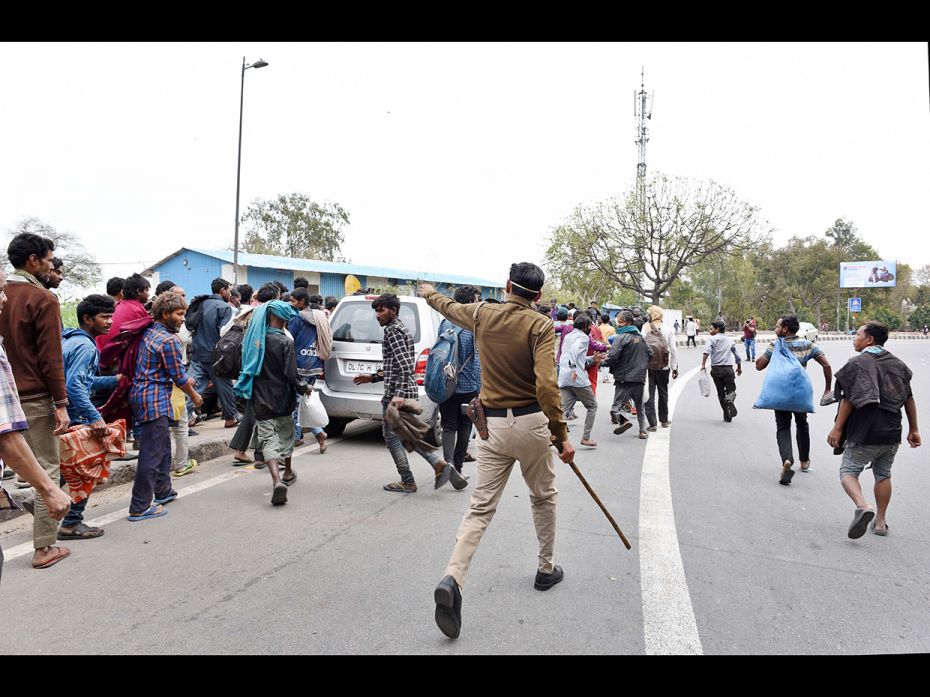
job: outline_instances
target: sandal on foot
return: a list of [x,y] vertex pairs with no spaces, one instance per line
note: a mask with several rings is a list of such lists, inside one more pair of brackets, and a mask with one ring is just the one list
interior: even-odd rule
[[291,478],[282,478],[281,480],[285,485],[289,487],[297,481],[297,474],[293,471]]
[[99,527],[91,527],[80,521],[69,533],[61,529],[57,533],[57,540],[70,540],[91,539],[99,537],[104,534],[104,530]]
[[873,533],[874,534],[880,536],[887,536],[889,528],[887,521],[884,528],[880,529],[876,527],[873,520],[870,524],[870,527]]
[[441,470],[435,474],[435,481],[434,488],[437,489],[449,482],[451,476],[451,472],[453,468],[452,464],[445,463]]
[[153,500],[154,504],[163,505],[172,502],[178,498],[178,491],[171,491],[163,497],[155,497]]
[[387,484],[383,486],[384,491],[399,493],[415,493],[417,490],[417,486],[414,482],[407,483],[400,481]]
[[287,495],[288,485],[280,481],[278,484],[274,486],[271,501],[272,505],[278,506],[279,505],[283,505],[287,503]]
[[51,548],[56,551],[54,556],[47,561],[41,564],[32,564],[33,568],[38,569],[43,569],[51,567],[71,554],[70,549],[54,546]]
[[198,461],[194,459],[188,459],[187,463],[178,468],[173,471],[173,477],[181,477],[191,473],[196,469],[198,465]]
[[870,509],[857,508],[855,512],[853,520],[848,530],[848,537],[851,539],[857,539],[862,537],[865,533],[870,523],[873,519],[875,515],[875,511]]
[[786,459],[783,464],[782,474],[780,478],[779,483],[783,485],[790,485],[792,479],[794,475],[794,472],[792,468],[792,463]]
[[632,422],[626,421],[613,430],[614,435],[619,435],[623,433],[628,429],[632,428]]
[[168,511],[161,505],[153,505],[149,509],[141,513],[130,513],[128,520],[133,522],[140,521],[167,515]]

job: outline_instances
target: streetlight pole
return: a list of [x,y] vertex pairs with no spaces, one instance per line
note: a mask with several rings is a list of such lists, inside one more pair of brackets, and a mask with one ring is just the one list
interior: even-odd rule
[[243,57],[241,76],[240,103],[239,137],[238,142],[237,175],[236,204],[234,242],[234,279],[233,283],[234,289],[238,284],[238,263],[239,241],[239,211],[240,189],[241,161],[242,128],[244,95],[244,74],[246,69],[251,68],[262,68],[269,64],[261,59],[250,65],[246,64],[245,57]]

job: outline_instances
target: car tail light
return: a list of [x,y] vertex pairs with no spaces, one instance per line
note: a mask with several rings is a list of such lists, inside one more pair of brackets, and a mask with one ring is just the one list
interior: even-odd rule
[[421,353],[416,362],[415,371],[416,383],[420,386],[424,385],[428,356],[430,349],[427,348]]

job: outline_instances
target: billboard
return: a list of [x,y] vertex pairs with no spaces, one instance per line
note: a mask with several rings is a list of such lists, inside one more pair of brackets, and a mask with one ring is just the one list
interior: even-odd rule
[[848,288],[896,287],[896,261],[882,260],[880,261],[845,262],[840,264],[840,288]]

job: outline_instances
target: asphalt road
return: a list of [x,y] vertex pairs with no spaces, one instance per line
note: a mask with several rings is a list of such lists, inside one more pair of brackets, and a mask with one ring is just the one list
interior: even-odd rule
[[[926,453],[903,446],[894,465],[895,491],[889,511],[890,536],[849,540],[845,534],[854,508],[838,484],[839,461],[825,441],[836,408],[821,408],[811,418],[813,473],[796,475],[790,487],[780,486],[773,413],[751,409],[763,376],[750,368],[737,380],[739,415],[726,425],[714,398],[701,398],[695,378],[681,386],[672,428],[647,442],[637,439],[635,429],[614,437],[607,413],[613,386],[599,384],[595,450],[579,448],[576,461],[630,539],[634,549],[628,552],[569,468],[559,465],[557,561],[565,570],[565,581],[547,593],[534,591],[536,543],[527,491],[516,467],[495,517],[474,559],[463,595],[463,630],[459,641],[446,640],[433,623],[432,589],[441,577],[471,490],[431,489],[431,469],[415,454],[410,459],[421,489],[414,495],[389,494],[380,486],[397,477],[378,430],[359,428],[331,445],[325,456],[303,448],[294,463],[299,476],[284,507],[272,508],[268,472],[232,468],[229,458],[214,461],[176,483],[183,495],[163,518],[133,524],[119,516],[128,503],[129,486],[115,487],[94,497],[87,518],[113,517],[101,539],[69,543],[73,555],[49,570],[30,569],[30,530],[22,519],[3,525],[0,541],[7,556],[0,591],[6,630],[0,634],[0,653],[382,653],[386,654],[553,653],[641,654],[646,652],[818,654],[930,651],[930,551],[926,530]],[[921,417],[930,409],[929,342],[888,342],[915,372],[914,391]],[[822,344],[836,369],[852,354],[851,343]],[[682,374],[700,363],[700,349],[679,349]],[[818,394],[823,389],[820,367],[808,368]],[[581,420],[573,422],[573,441],[579,440]]]

